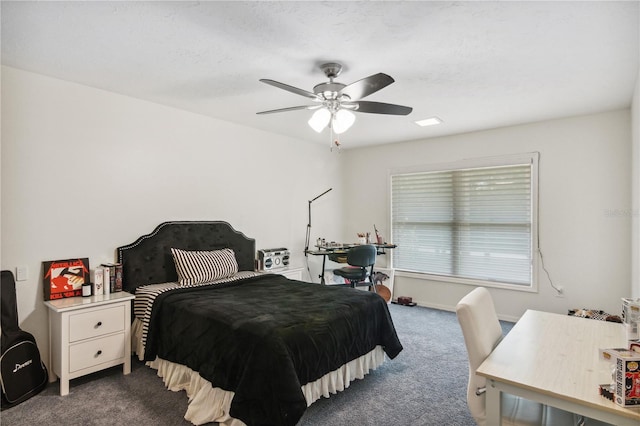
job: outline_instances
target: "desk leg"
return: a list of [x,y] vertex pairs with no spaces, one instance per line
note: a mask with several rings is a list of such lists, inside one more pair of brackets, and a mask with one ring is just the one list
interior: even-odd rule
[[486,391],[486,415],[487,425],[494,425],[498,426],[501,425],[501,392],[494,384],[492,380],[487,380]]
[[326,255],[321,256],[323,257],[321,273],[320,278],[320,284],[325,285],[326,285],[325,278],[325,273]]

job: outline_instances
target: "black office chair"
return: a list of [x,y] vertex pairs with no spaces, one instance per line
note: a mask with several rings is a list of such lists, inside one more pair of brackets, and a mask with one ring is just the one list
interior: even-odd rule
[[350,248],[347,252],[347,263],[349,266],[333,270],[334,275],[342,277],[353,289],[360,283],[366,282],[366,278],[369,277],[369,281],[366,285],[375,290],[375,286],[372,280],[372,275],[377,251],[375,246],[371,245],[361,245]]

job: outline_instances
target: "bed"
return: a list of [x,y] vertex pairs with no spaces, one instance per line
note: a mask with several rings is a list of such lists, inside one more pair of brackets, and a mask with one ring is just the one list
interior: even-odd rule
[[355,290],[344,286],[326,286],[288,279],[282,275],[254,272],[255,242],[223,221],[183,221],[161,223],[153,232],[117,249],[117,257],[123,268],[123,289],[136,295],[134,302],[133,347],[138,357],[157,370],[167,387],[173,391],[186,390],[190,402],[184,418],[195,424],[217,422],[226,426],[253,425],[295,425],[309,405],[318,399],[346,389],[351,381],[362,378],[389,358],[394,359],[402,350],[385,301],[375,293]]

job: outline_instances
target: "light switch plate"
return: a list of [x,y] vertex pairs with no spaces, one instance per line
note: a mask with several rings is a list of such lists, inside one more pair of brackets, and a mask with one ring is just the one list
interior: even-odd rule
[[26,281],[28,278],[28,270],[26,266],[19,266],[17,267],[16,268],[16,281]]

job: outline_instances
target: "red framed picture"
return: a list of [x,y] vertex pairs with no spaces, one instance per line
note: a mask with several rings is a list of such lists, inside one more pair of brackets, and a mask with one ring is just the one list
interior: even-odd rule
[[82,296],[82,284],[90,282],[89,258],[77,258],[72,259],[49,261],[43,262],[43,278],[44,300],[52,300],[70,297]]

